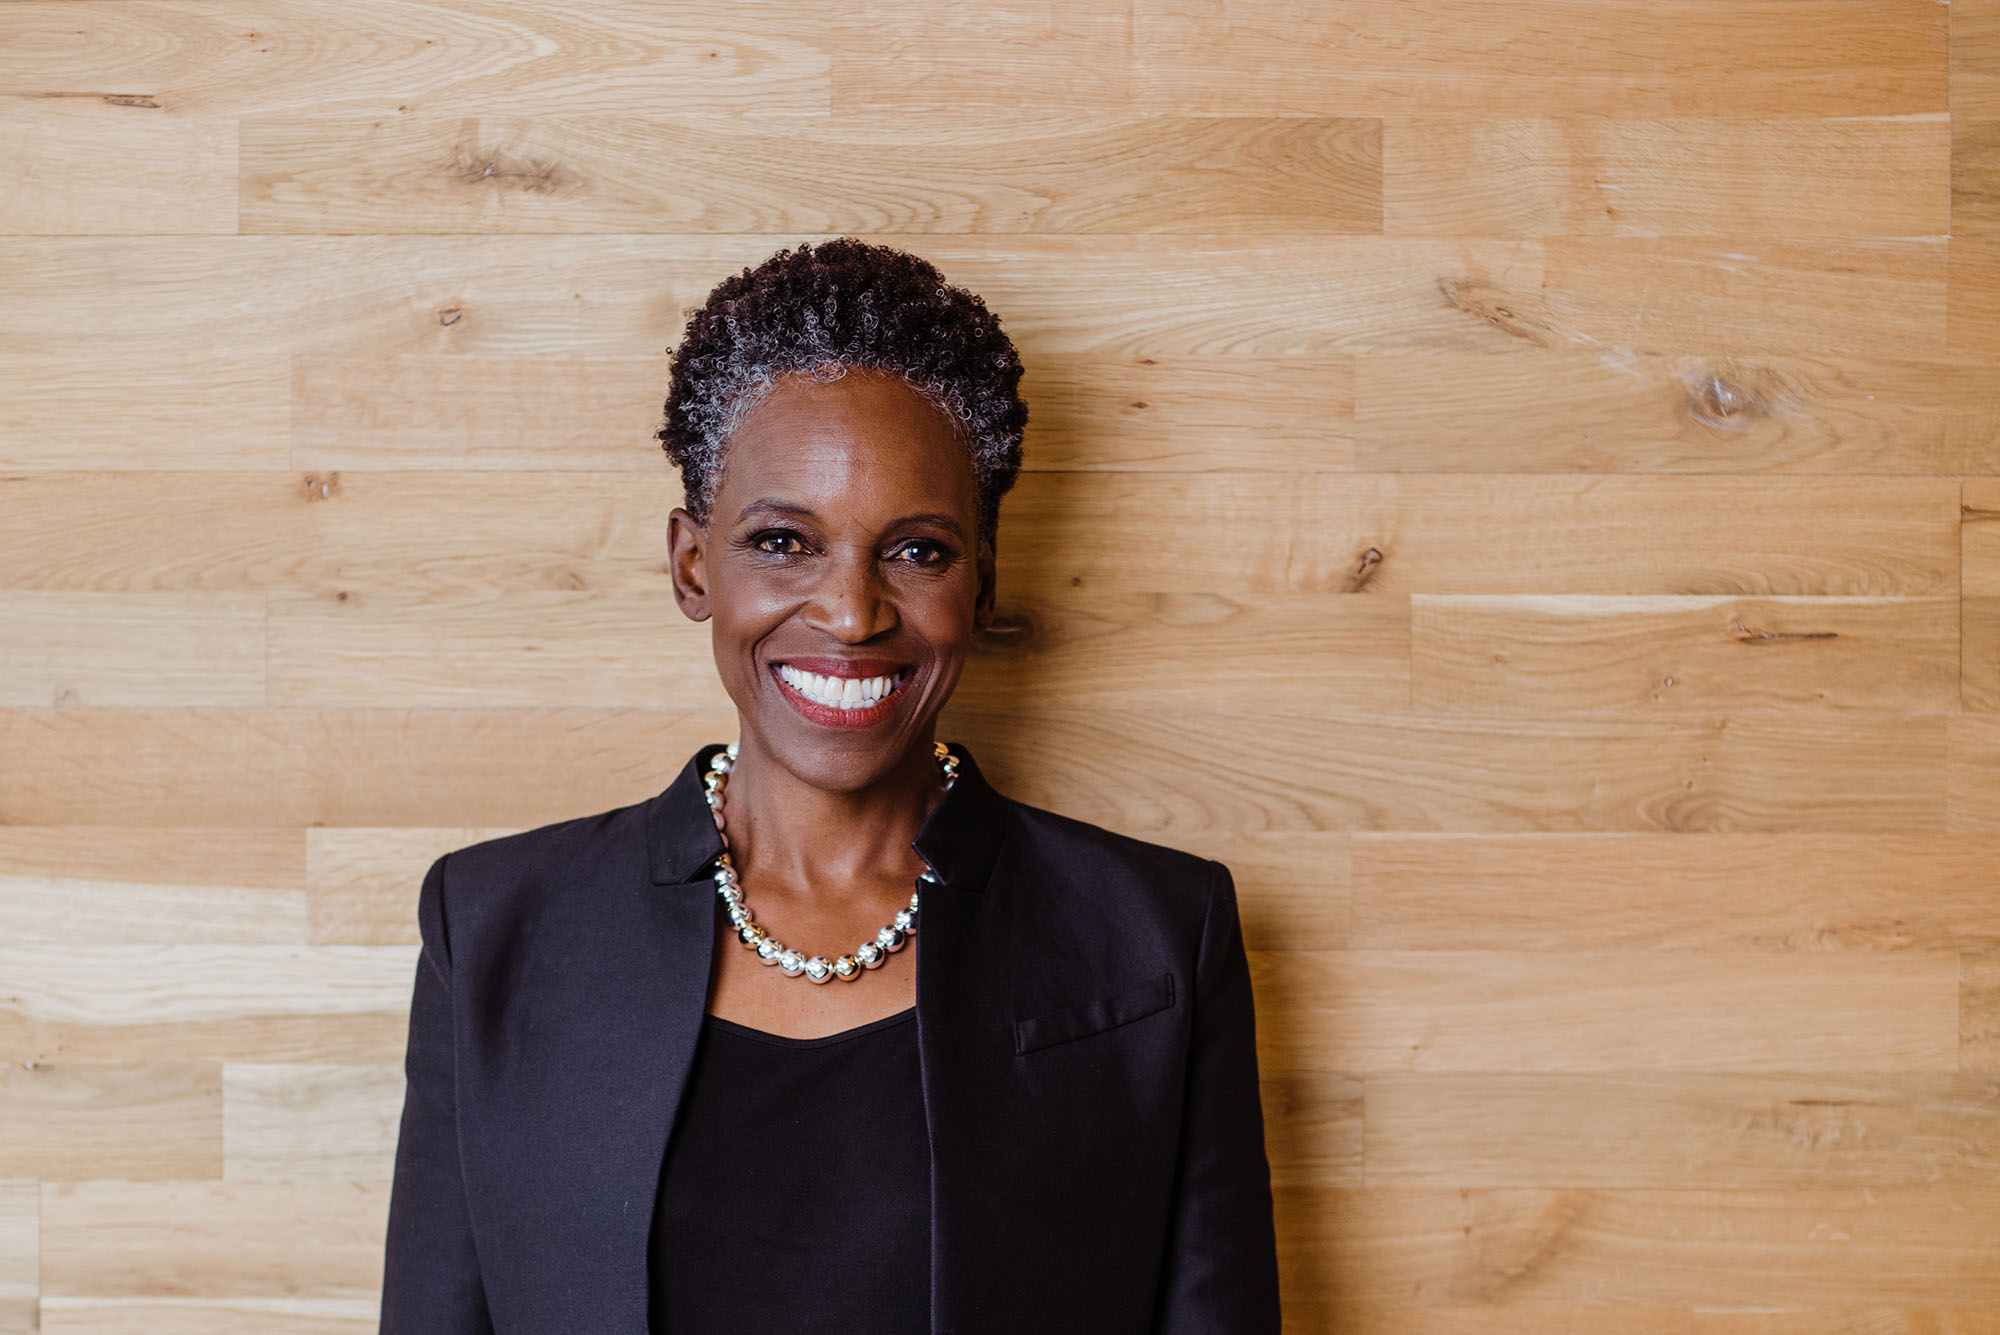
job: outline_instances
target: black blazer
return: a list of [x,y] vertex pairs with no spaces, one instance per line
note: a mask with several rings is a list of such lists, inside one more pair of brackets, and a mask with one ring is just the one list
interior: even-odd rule
[[[925,892],[916,944],[916,1016],[931,1165],[931,1326],[939,1335],[1002,1331],[1262,1335],[1279,1331],[1273,1214],[1258,1086],[1252,995],[1232,880],[1224,866],[1017,803],[999,794],[957,747],[961,773],[913,842],[944,883]],[[701,790],[705,746],[661,794],[637,804],[459,848],[432,863],[418,897],[421,944],[409,1024],[406,1089],[388,1218],[380,1329],[384,1335],[646,1335],[649,1230],[664,1155],[704,1014],[717,932],[711,862],[722,847]],[[748,1302],[772,1302],[754,1275],[734,1277]]]

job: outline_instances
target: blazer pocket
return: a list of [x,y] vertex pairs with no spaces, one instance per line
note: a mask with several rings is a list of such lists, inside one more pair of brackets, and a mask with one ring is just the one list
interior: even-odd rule
[[1174,1005],[1174,976],[1170,971],[1104,998],[1013,1022],[1017,1055],[1041,1048],[1091,1035],[1144,1018]]

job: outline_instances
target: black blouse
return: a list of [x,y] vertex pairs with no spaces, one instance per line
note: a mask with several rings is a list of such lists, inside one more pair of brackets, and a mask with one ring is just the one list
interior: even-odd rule
[[775,1035],[711,1015],[705,1016],[681,1108],[665,1156],[650,1243],[649,1327],[656,1335],[762,1335],[783,1325],[904,1335],[929,1332],[929,1153],[913,1008],[822,1038],[798,1039]]

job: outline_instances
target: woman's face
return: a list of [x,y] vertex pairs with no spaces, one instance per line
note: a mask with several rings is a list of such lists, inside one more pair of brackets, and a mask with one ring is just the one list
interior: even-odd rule
[[948,419],[896,375],[851,369],[843,379],[824,383],[791,375],[746,414],[728,445],[705,531],[678,507],[669,521],[676,597],[687,616],[713,620],[713,650],[723,684],[738,708],[746,740],[805,782],[834,791],[855,791],[877,782],[918,749],[929,752],[936,718],[957,683],[972,636],[990,615],[994,581],[992,549],[978,538],[978,496],[971,464]]

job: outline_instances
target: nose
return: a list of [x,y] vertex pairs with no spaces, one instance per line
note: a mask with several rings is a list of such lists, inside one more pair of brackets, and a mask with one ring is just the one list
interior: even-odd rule
[[873,552],[850,552],[840,558],[823,563],[823,576],[816,584],[802,611],[802,620],[813,629],[822,631],[845,643],[861,643],[897,625],[897,615],[891,594],[877,567]]

